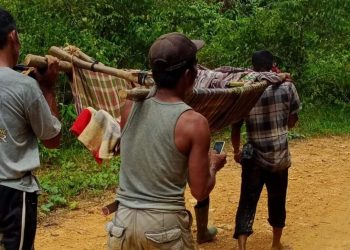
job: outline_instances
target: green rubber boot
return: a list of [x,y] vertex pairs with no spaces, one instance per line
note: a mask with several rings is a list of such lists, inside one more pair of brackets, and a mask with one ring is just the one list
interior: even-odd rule
[[216,227],[207,227],[208,225],[208,220],[209,204],[203,207],[199,207],[195,206],[195,212],[197,227],[197,243],[200,244],[207,242],[213,241],[216,237],[217,232],[218,232]]

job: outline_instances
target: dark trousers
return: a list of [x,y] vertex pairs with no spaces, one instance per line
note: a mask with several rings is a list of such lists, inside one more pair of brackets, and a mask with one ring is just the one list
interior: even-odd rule
[[37,218],[37,193],[28,193],[0,185],[0,248],[3,247],[7,250],[30,250],[34,249],[34,242],[36,230]]
[[271,172],[258,166],[248,159],[242,163],[242,175],[240,200],[236,216],[236,223],[234,237],[237,239],[239,235],[245,234],[249,236],[253,231],[253,224],[255,216],[257,204],[264,185],[266,185],[268,197],[268,212],[269,216],[268,220],[271,226],[281,228],[285,227],[286,211],[285,207],[286,201],[286,196],[288,181],[288,169],[274,172]]
[[210,202],[210,197],[206,198],[205,200],[201,201],[197,201],[197,203],[195,207],[196,208],[200,208],[204,207],[209,206]]

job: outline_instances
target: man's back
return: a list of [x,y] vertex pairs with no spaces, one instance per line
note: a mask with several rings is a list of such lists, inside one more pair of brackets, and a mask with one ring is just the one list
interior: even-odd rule
[[178,150],[175,144],[175,129],[177,121],[183,112],[192,108],[182,102],[169,103],[160,101],[155,98],[151,98],[141,103],[136,102],[133,106],[127,122],[122,133],[121,142],[121,157],[122,161],[120,173],[120,180],[118,194],[118,200],[125,205],[131,208],[143,208],[148,209],[153,208],[173,210],[178,209],[184,209],[184,201],[183,194],[187,179],[187,164],[188,158]]
[[35,80],[16,72],[9,68],[1,66],[0,71],[0,161],[0,177],[1,185],[4,185],[25,191],[32,192],[39,189],[34,180],[28,176],[28,181],[19,180],[40,165],[37,138],[42,139],[47,139],[57,135],[60,129],[60,123],[56,118],[52,117],[50,109],[47,105],[39,87]]
[[252,144],[256,153],[256,160],[261,163],[264,167],[276,169],[279,168],[285,168],[290,166],[290,157],[288,147],[288,120],[291,114],[294,114],[298,112],[300,107],[300,103],[298,95],[294,85],[290,82],[285,82],[279,85],[271,85],[266,89],[246,119],[247,141]]
[[[184,189],[188,179],[192,195],[199,200],[205,200],[215,185],[215,174],[224,166],[226,159],[226,155],[215,155],[210,166],[208,153],[210,144],[209,126],[207,120],[202,116],[194,111],[183,102],[186,93],[192,90],[197,73],[196,60],[196,53],[204,45],[203,41],[195,41],[191,40],[181,33],[169,33],[158,38],[152,45],[149,51],[149,59],[154,79],[157,87],[154,96],[142,102],[133,103],[127,100],[121,113],[121,160],[120,185],[117,198],[120,203],[113,221],[106,225],[109,236],[108,249],[194,249],[193,239],[190,230],[192,221],[189,212],[185,210],[184,197]],[[202,212],[201,217],[204,222],[201,231],[207,233],[207,214]]]

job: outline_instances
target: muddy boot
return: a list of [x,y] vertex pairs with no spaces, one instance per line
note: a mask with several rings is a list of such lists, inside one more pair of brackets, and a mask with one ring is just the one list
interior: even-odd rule
[[197,226],[197,243],[200,244],[207,242],[209,242],[214,240],[217,233],[217,228],[215,227],[207,227],[208,223],[209,202],[209,199],[206,200],[201,202],[198,202],[194,209],[195,209],[196,222]]

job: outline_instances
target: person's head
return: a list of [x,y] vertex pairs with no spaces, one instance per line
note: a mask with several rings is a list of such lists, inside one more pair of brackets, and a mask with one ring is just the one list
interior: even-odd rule
[[181,33],[173,32],[175,33],[170,33],[160,36],[152,45],[149,51],[149,62],[156,85],[159,88],[175,89],[178,85],[180,81],[185,81],[185,91],[189,88],[193,88],[194,81],[197,74],[197,69],[196,67],[197,63],[196,54],[199,49],[203,47],[204,42],[199,40],[191,40]]
[[19,56],[20,43],[19,40],[15,21],[11,14],[7,11],[1,8],[0,9],[0,51],[5,51],[10,54],[8,55],[11,57],[12,63],[16,64],[17,61]]
[[253,70],[259,72],[269,71],[272,69],[273,63],[273,57],[272,53],[266,50],[263,50],[259,51],[253,52],[252,59]]

